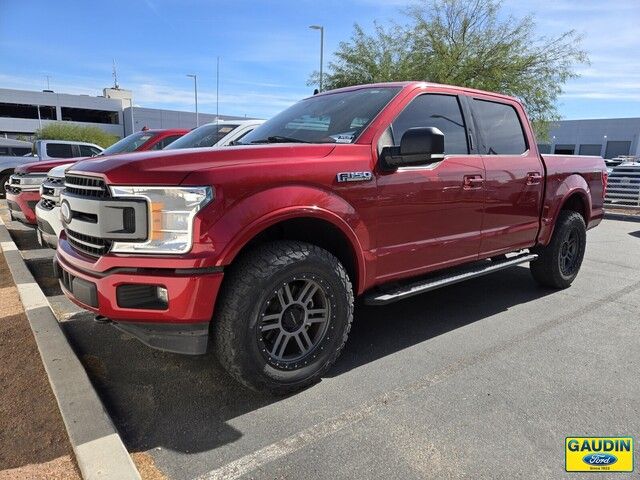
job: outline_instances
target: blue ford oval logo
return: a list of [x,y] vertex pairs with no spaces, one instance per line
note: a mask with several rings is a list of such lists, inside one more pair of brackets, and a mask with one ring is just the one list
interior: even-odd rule
[[67,201],[63,201],[61,204],[61,214],[63,221],[67,224],[71,222],[72,218],[72,213],[69,205]]
[[583,462],[589,465],[599,465],[604,466],[611,465],[617,462],[617,457],[611,454],[605,453],[591,453],[583,457]]

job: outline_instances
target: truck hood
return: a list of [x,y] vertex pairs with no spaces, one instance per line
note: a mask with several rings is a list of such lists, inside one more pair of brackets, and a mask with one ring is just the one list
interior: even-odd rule
[[21,165],[15,168],[15,173],[34,173],[47,172],[53,168],[62,165],[70,165],[76,161],[81,159],[77,159],[73,158],[71,159],[67,159],[51,161],[42,161],[29,163]]
[[279,159],[290,158],[305,159],[324,158],[335,148],[335,144],[270,144],[268,145],[217,147],[200,149],[168,150],[133,153],[101,158],[95,157],[74,164],[69,171],[76,173],[98,174],[105,177],[108,183],[116,185],[178,185],[192,172],[214,169],[217,167],[238,164],[275,162]]

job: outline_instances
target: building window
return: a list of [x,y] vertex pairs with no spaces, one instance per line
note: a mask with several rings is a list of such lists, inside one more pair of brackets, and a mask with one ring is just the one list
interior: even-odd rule
[[119,124],[119,117],[118,112],[68,107],[61,107],[62,121],[69,121],[106,124]]
[[606,147],[605,158],[610,159],[620,156],[629,155],[630,150],[631,146],[631,141],[608,141]]
[[[55,106],[20,104],[4,103],[0,103],[0,117],[9,118],[37,119],[39,118],[43,120],[56,120],[56,110]],[[38,115],[38,107],[40,111],[40,118]]]
[[568,155],[574,155],[575,153],[575,145],[565,144],[558,144],[556,145],[555,146],[554,152],[555,154]]
[[602,146],[601,144],[582,144],[579,148],[579,154],[582,155],[586,155],[601,156]]

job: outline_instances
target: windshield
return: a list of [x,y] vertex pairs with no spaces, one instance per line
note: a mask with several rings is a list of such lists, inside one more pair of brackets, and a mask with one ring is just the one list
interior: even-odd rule
[[382,87],[380,88],[367,88],[350,91],[311,97],[297,103],[261,125],[243,138],[240,144],[275,143],[283,142],[300,143],[353,143],[375,117],[401,89],[394,87]]
[[100,155],[109,155],[123,153],[133,152],[137,150],[155,135],[155,133],[149,132],[137,132],[122,139],[104,150]]
[[220,123],[211,123],[199,127],[193,130],[179,139],[173,142],[165,148],[165,150],[176,149],[212,147],[227,135],[239,126],[238,124]]

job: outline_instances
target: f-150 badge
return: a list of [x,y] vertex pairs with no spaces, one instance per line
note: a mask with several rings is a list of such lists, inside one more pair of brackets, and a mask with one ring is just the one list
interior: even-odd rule
[[368,171],[363,171],[359,172],[343,172],[337,173],[337,182],[351,182],[368,181],[372,180],[372,172]]

